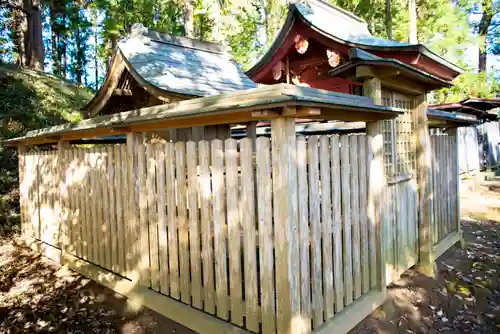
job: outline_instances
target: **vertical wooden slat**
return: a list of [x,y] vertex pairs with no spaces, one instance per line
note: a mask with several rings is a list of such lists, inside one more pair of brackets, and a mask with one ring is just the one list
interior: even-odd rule
[[126,180],[126,161],[127,159],[124,145],[116,145],[113,147],[114,153],[114,186],[116,209],[116,226],[117,230],[116,247],[118,267],[120,275],[126,276],[126,248],[127,246],[126,239],[127,229],[126,231],[127,222],[125,218],[126,203],[124,201],[125,197],[123,196],[126,191],[123,180]]
[[107,213],[108,211],[108,202],[106,188],[107,179],[106,170],[106,159],[103,148],[99,146],[98,151],[98,172],[97,176],[98,178],[97,183],[99,195],[98,206],[99,229],[101,234],[98,238],[99,244],[99,250],[101,265],[102,266],[107,269],[109,268],[109,257],[108,259],[109,251],[109,229],[107,225],[108,221]]
[[115,167],[117,164],[116,158],[114,152],[114,146],[110,145],[106,147],[107,155],[107,164],[108,178],[107,189],[109,197],[109,221],[111,241],[110,249],[111,251],[111,270],[117,273],[120,273],[119,253],[118,248],[117,249],[118,244],[117,240],[119,235],[118,228],[116,208],[116,198],[115,193],[116,189],[115,180]]
[[223,142],[220,140],[214,140],[211,142],[212,148],[212,174],[213,196],[214,238],[215,260],[216,296],[217,316],[225,320],[228,320],[227,289],[227,264],[226,260],[227,256],[226,241],[227,240],[225,223],[226,219],[225,211],[224,170],[224,161]]
[[332,192],[333,214],[333,225],[334,267],[333,271],[334,275],[335,297],[335,311],[340,312],[344,306],[344,286],[343,277],[342,248],[342,232],[341,189],[341,180],[340,157],[339,136],[331,136],[331,157],[332,161],[331,176]]
[[26,164],[27,156],[27,151],[25,146],[18,146],[18,160],[19,182],[19,198],[20,214],[21,236],[24,237],[28,237],[28,225],[29,225],[27,217],[28,217],[27,212],[28,195],[27,194],[27,182],[26,178],[27,172]]
[[136,141],[137,148],[135,152],[137,152],[137,163],[139,186],[139,255],[140,260],[139,265],[139,278],[141,285],[149,287],[151,285],[150,276],[149,242],[148,210],[147,205],[147,183],[146,176],[147,178],[146,165],[146,145],[144,135],[139,135],[139,140]]
[[[83,239],[83,223],[82,210],[80,206],[80,193],[81,189],[80,176],[80,166],[77,149],[66,149],[69,153],[69,160],[64,159],[64,164],[66,168],[69,166],[69,162],[71,162],[75,169],[76,173],[74,176],[72,184],[73,188],[72,192],[65,195],[66,198],[61,200],[63,206],[68,204],[66,203],[71,196],[73,199],[73,205],[75,217],[75,228],[77,232],[77,237],[76,252],[77,256],[82,257]],[[64,196],[61,192],[61,196],[64,197]],[[68,213],[65,213],[66,218]],[[66,193],[68,188],[66,186]]]
[[429,185],[430,201],[429,201],[431,216],[430,215],[431,233],[431,239],[433,244],[435,244],[435,204],[436,200],[434,178],[436,166],[435,165],[435,137],[431,132],[430,136],[431,148],[431,164],[430,168],[431,172],[430,176]]
[[125,198],[126,202],[125,219],[126,217],[126,232],[127,230],[126,241],[128,246],[126,250],[127,252],[127,276],[131,279],[136,279],[136,275],[138,260],[138,229],[136,184],[135,161],[136,160],[135,153],[136,147],[135,143],[136,139],[136,135],[132,133],[127,134],[126,157],[127,166],[124,181],[126,185],[125,189],[125,193],[129,195]]
[[32,169],[31,171],[33,179],[33,183],[31,187],[31,197],[32,199],[31,204],[32,225],[33,229],[32,236],[35,238],[39,238],[39,199],[38,176],[38,156],[37,152],[31,152],[32,164]]
[[198,174],[197,170],[198,162],[198,156],[196,143],[191,141],[186,144],[187,156],[188,195],[189,221],[190,258],[191,270],[191,281],[192,305],[197,308],[202,309],[202,276],[201,257],[200,234],[200,228],[198,204],[198,193],[197,189],[198,181]]
[[[247,238],[246,234],[241,232],[241,226],[239,206],[240,201],[239,190],[239,182],[237,158],[237,142],[233,139],[226,139],[224,143],[225,149],[226,183],[227,205],[228,235],[228,247],[230,282],[231,314],[231,322],[239,326],[243,326],[242,289],[242,278],[241,255],[242,251],[241,244],[241,236],[243,235],[245,240]],[[243,192],[243,183],[241,188]],[[242,206],[246,205],[242,202]]]
[[[307,169],[307,143],[305,137],[299,136],[297,139],[297,162],[298,172],[299,206],[299,234],[300,260],[301,304],[301,311],[307,319],[311,319],[312,315],[311,296],[310,263],[310,258],[309,254],[310,244],[309,217],[309,210],[308,206],[309,198],[309,191]],[[264,201],[262,205],[266,205]]]
[[176,165],[176,178],[177,184],[175,188],[176,190],[177,212],[177,221],[179,232],[179,254],[180,276],[181,300],[186,303],[190,303],[190,293],[189,270],[189,241],[187,216],[186,199],[186,166],[185,145],[184,141],[175,143]]
[[71,176],[72,172],[71,167],[71,155],[70,150],[63,150],[63,157],[64,163],[60,162],[64,171],[61,171],[61,175],[63,175],[64,181],[64,190],[65,194],[62,196],[66,198],[62,202],[65,209],[65,215],[62,227],[63,239],[63,248],[66,252],[74,254],[74,245],[70,243],[72,239],[73,241],[73,236],[70,234],[72,230],[73,218],[74,212],[72,206],[72,199],[70,198],[70,194],[73,190],[73,186],[71,183]]
[[99,183],[102,196],[101,210],[102,220],[102,229],[105,233],[104,247],[102,248],[104,255],[106,269],[111,270],[111,263],[112,259],[111,252],[112,243],[111,240],[110,217],[109,218],[110,211],[109,204],[110,206],[108,189],[109,177],[107,166],[108,165],[107,161],[109,157],[107,156],[106,147],[101,147],[100,150],[101,162],[100,171],[100,178]]
[[342,209],[344,221],[343,222],[344,229],[343,233],[344,253],[344,276],[345,298],[345,305],[349,305],[353,299],[353,283],[352,260],[352,232],[351,228],[352,224],[351,215],[350,180],[350,174],[351,168],[349,156],[349,137],[346,135],[340,137],[341,145],[341,164],[342,186]]
[[360,227],[359,204],[360,201],[359,196],[359,175],[358,170],[359,166],[358,159],[359,152],[357,135],[349,136],[349,145],[351,169],[351,207],[352,229],[352,247],[353,263],[354,285],[354,298],[356,299],[360,297],[362,292],[362,285],[361,260]]
[[158,236],[158,228],[157,223],[158,219],[157,212],[156,176],[155,174],[156,168],[156,161],[155,152],[157,148],[155,144],[147,144],[146,148],[147,170],[147,192],[149,231],[149,250],[151,277],[151,284],[152,290],[160,291],[159,272]]
[[362,275],[362,292],[365,293],[370,289],[370,282],[369,284],[370,276],[369,254],[368,227],[369,229],[367,212],[368,204],[367,181],[367,155],[366,146],[367,140],[366,136],[358,136],[359,158],[358,162],[359,170],[359,210],[360,214],[359,218],[360,224],[361,265]]
[[258,311],[258,297],[257,282],[258,278],[257,273],[256,243],[257,237],[256,232],[255,209],[255,196],[254,189],[255,185],[252,160],[253,148],[252,140],[249,138],[242,138],[240,142],[241,174],[241,212],[244,240],[244,271],[245,293],[246,315],[246,328],[255,332],[259,332]]
[[438,184],[437,179],[439,164],[438,166],[437,144],[438,146],[437,135],[432,135],[433,155],[432,166],[433,172],[432,176],[433,188],[433,222],[434,226],[433,231],[433,239],[434,237],[433,244],[437,243],[439,236],[439,205],[438,188]]
[[[75,197],[76,207],[78,214],[78,235],[79,233],[78,256],[82,258],[85,251],[86,226],[85,225],[85,208],[83,205],[83,197],[87,196],[84,190],[84,179],[85,181],[83,162],[81,158],[79,153],[79,149],[73,147],[72,152],[73,158],[75,161],[75,166],[78,172],[78,178],[75,185],[76,186]],[[66,168],[69,166],[66,162]],[[67,212],[66,215],[67,218]]]
[[98,188],[98,176],[97,167],[98,153],[96,148],[94,147],[91,152],[90,162],[91,174],[91,185],[92,207],[92,238],[91,240],[93,252],[92,251],[93,256],[92,261],[97,264],[102,266],[103,264],[100,259],[99,248],[99,241],[102,236],[100,232],[100,227],[98,217],[98,201],[100,200]]
[[309,179],[309,208],[311,232],[311,265],[312,297],[313,327],[317,329],[323,322],[323,307],[324,303],[322,291],[323,291],[321,257],[322,252],[321,241],[321,235],[319,185],[319,168],[318,145],[318,140],[316,136],[310,136],[308,142],[308,157]]
[[276,325],[275,294],[274,285],[274,265],[272,223],[272,188],[271,171],[270,148],[270,142],[268,138],[263,137],[259,137],[256,141],[257,181],[258,206],[259,252],[260,275],[261,289],[261,314],[262,332],[265,334],[275,333]]
[[452,223],[452,185],[453,167],[453,163],[451,157],[451,136],[448,134],[446,137],[446,155],[447,165],[446,163],[447,169],[447,181],[446,183],[447,195],[446,199],[447,203],[447,224],[449,233],[454,230]]
[[170,285],[170,295],[174,298],[179,299],[180,295],[179,276],[178,242],[176,214],[175,183],[175,158],[174,143],[166,143],[166,183],[167,189],[171,189],[166,193],[167,197],[167,208],[168,240],[169,253]]
[[331,197],[330,160],[331,160],[329,146],[329,141],[327,136],[320,136],[320,167],[321,189],[321,209],[322,231],[322,245],[323,267],[323,284],[324,294],[325,316],[325,320],[333,317],[334,311],[334,296],[333,273],[333,262],[332,241],[333,243],[332,228]]
[[89,260],[91,255],[89,254],[91,253],[90,240],[92,231],[91,228],[91,213],[89,200],[90,188],[89,190],[90,173],[88,165],[88,150],[83,148],[77,148],[77,154],[82,167],[82,174],[81,193],[80,204],[82,211],[82,256],[85,260]]
[[199,141],[200,172],[200,177],[198,181],[198,190],[200,201],[202,248],[203,287],[204,310],[209,313],[214,314],[215,312],[214,274],[214,263],[212,242],[213,238],[213,221],[212,196],[210,162],[210,144],[206,141]]
[[440,179],[439,181],[440,197],[440,236],[439,241],[443,239],[447,235],[446,216],[446,206],[445,208],[446,190],[444,184],[446,175],[445,170],[446,166],[445,165],[445,161],[444,156],[445,158],[444,141],[444,135],[441,135],[439,139],[439,151],[440,163],[439,161],[440,171],[439,175]]
[[161,292],[167,295],[169,294],[169,278],[168,263],[169,259],[168,255],[168,241],[166,213],[167,198],[166,191],[166,169],[165,164],[166,158],[165,151],[166,147],[162,144],[157,146],[155,151],[157,164],[156,165],[156,173],[158,204],[158,239],[160,270],[159,274],[160,276],[160,288]]

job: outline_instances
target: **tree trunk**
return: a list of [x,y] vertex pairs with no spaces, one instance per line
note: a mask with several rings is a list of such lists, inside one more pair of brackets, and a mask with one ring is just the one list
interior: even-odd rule
[[26,28],[24,32],[24,42],[26,58],[26,66],[39,70],[43,70],[44,62],[44,53],[42,35],[42,25],[40,5],[39,0],[24,0],[24,6],[26,13]]
[[184,23],[184,34],[185,36],[190,38],[194,38],[194,10],[195,4],[193,0],[185,0],[184,3],[183,15]]
[[391,0],[385,0],[385,22],[387,37],[390,41],[391,40],[393,39],[392,30],[392,21],[391,4]]
[[54,75],[59,76],[60,76],[60,68],[58,59],[57,36],[57,11],[53,3],[51,3],[50,8],[50,14],[51,36],[51,42],[52,64],[52,71]]
[[94,27],[94,40],[95,46],[94,44],[95,50],[95,56],[94,60],[95,72],[95,89],[96,93],[98,91],[99,73],[98,64],[99,66],[98,59],[98,32],[97,17],[97,13],[96,9],[93,13]]
[[12,41],[14,45],[14,49],[16,54],[15,62],[18,66],[22,66],[26,64],[25,44],[24,40],[25,36],[24,32],[26,28],[26,15],[24,11],[24,3],[20,0],[13,4],[17,7],[12,9]]
[[76,58],[75,79],[78,84],[82,84],[83,64],[83,59],[84,55],[82,53],[82,42],[80,34],[80,29],[77,25],[77,27],[75,31],[75,38]]
[[259,38],[258,43],[264,47],[266,47],[268,39],[268,17],[267,0],[260,0],[260,14],[258,32]]
[[67,31],[66,27],[67,21],[67,16],[65,10],[62,10],[63,20],[62,27],[62,33],[59,41],[61,45],[60,49],[61,55],[60,53],[61,65],[61,77],[65,79],[67,78]]
[[411,44],[418,44],[417,29],[417,13],[416,0],[408,0],[409,20],[409,35],[408,42]]
[[482,16],[478,26],[478,32],[480,39],[479,50],[478,73],[486,72],[487,68],[487,45],[486,36],[494,14],[493,9],[493,0],[482,0]]

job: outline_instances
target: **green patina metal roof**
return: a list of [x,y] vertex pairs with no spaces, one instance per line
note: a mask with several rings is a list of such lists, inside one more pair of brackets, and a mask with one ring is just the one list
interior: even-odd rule
[[160,33],[135,23],[130,37],[119,43],[119,47],[126,60],[141,77],[149,83],[165,91],[194,96],[205,96],[252,88],[257,86],[230,57],[220,45]]

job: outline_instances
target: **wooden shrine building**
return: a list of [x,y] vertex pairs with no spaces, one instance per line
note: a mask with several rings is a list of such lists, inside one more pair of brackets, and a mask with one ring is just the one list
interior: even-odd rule
[[[5,142],[19,149],[21,227],[23,242],[69,267],[199,333],[346,333],[386,300],[386,286],[415,264],[426,274],[434,274],[435,259],[461,238],[456,127],[477,123],[476,115],[427,109],[426,93],[449,85],[461,70],[421,45],[412,45],[371,36],[364,21],[349,13],[319,1],[290,4],[287,19],[272,46],[256,65],[244,73],[219,45],[166,35],[134,24],[131,35],[118,45],[102,88],[87,106],[84,120],[29,132]],[[102,143],[81,141],[95,138],[118,139]]]

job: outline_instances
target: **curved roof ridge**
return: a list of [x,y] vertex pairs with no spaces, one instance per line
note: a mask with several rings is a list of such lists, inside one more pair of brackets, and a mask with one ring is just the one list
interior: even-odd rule
[[308,0],[304,1],[297,1],[299,2],[292,4],[295,5],[300,3],[306,5],[310,3],[314,3],[328,10],[333,10],[339,12],[348,18],[353,19],[357,21],[366,25],[367,25],[367,22],[362,18],[340,7],[324,1],[320,0]]

